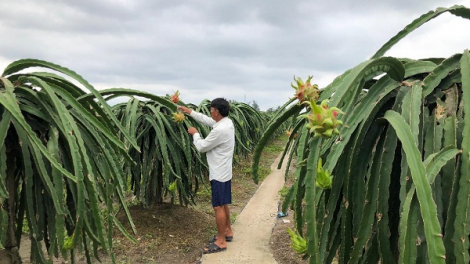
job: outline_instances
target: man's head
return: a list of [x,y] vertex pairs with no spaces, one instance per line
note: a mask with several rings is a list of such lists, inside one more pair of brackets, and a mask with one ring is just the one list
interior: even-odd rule
[[229,113],[230,107],[229,103],[226,99],[222,98],[215,98],[217,99],[213,99],[210,106],[211,108],[211,112],[212,114],[212,109],[217,110],[215,111],[223,117],[227,117]]

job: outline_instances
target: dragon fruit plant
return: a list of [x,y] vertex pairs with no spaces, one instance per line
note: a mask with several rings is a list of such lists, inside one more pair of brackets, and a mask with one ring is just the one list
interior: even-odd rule
[[[294,211],[295,230],[306,242],[306,254],[311,263],[332,263],[335,258],[340,263],[470,263],[469,225],[470,221],[470,183],[470,114],[470,53],[468,49],[446,58],[433,58],[415,59],[384,56],[386,52],[407,35],[424,24],[445,13],[470,20],[470,8],[456,5],[448,8],[439,7],[415,19],[380,48],[371,58],[349,69],[320,90],[311,91],[310,77],[305,83],[300,79],[295,79],[296,98],[291,98],[280,108],[260,139],[253,155],[252,173],[254,181],[258,181],[257,171],[262,150],[277,127],[288,122],[293,132],[299,134],[297,139],[290,137],[280,160],[291,164],[296,160],[294,183],[288,192],[282,205],[282,213],[291,207]],[[332,138],[340,132],[341,138]]]

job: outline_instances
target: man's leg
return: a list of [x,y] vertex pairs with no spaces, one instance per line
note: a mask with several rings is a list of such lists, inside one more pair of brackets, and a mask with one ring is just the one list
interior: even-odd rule
[[227,244],[225,240],[225,236],[227,227],[227,218],[226,213],[225,206],[215,206],[214,209],[216,217],[216,222],[218,233],[216,241],[214,243],[221,248],[226,248]]
[[[226,214],[225,204],[227,203],[227,197],[225,190],[227,187],[227,183],[223,182],[219,182],[215,180],[211,180],[212,201],[212,205],[214,209],[215,213],[215,217],[217,229],[217,235],[214,244],[221,248],[226,248],[227,244],[225,240],[225,234],[227,227],[227,217],[230,218]],[[207,246],[203,251],[207,252],[209,248]],[[230,199],[228,202],[232,202]]]
[[228,205],[227,204],[225,205],[224,206],[225,215],[226,219],[225,236],[233,236],[233,231],[231,227],[230,212]]

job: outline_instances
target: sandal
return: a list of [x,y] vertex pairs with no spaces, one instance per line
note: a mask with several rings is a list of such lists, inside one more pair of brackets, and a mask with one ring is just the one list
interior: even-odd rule
[[221,252],[226,250],[226,248],[221,248],[217,245],[214,243],[210,243],[207,247],[207,251],[205,247],[203,250],[203,254],[208,254]]
[[[217,234],[215,235],[210,239],[209,238],[209,243],[213,243],[215,242],[217,238]],[[233,236],[225,236],[225,241],[228,242],[232,242],[233,238]]]

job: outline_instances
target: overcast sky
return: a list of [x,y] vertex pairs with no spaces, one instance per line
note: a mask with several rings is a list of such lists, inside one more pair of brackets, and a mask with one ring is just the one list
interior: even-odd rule
[[[74,70],[98,89],[121,87],[150,92],[162,96],[180,90],[183,102],[198,104],[204,99],[223,97],[241,102],[256,101],[262,110],[283,105],[295,92],[290,86],[294,76],[305,78],[309,75],[314,75],[313,82],[323,87],[344,71],[369,58],[387,41],[417,17],[437,7],[449,7],[455,4],[461,4],[470,8],[470,0],[461,1],[439,0],[353,0],[310,1],[304,0],[252,0],[248,1],[220,0],[196,0],[190,1],[161,0],[0,0],[0,73],[10,63],[18,59],[31,58],[46,60]],[[385,55],[410,58],[447,57],[470,47],[470,21],[447,13],[429,22],[409,35]]]

